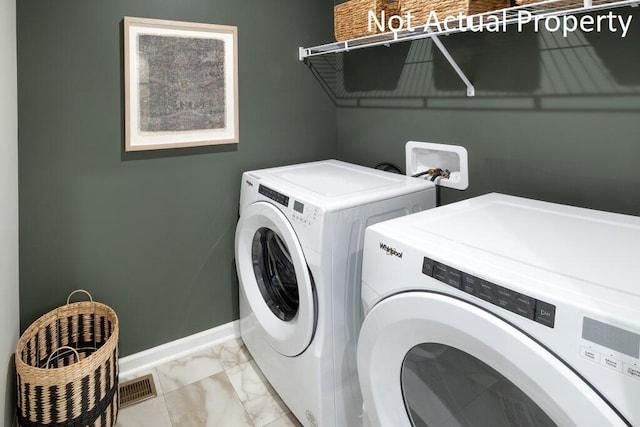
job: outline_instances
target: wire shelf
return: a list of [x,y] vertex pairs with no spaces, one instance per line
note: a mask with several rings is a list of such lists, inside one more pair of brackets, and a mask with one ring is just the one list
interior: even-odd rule
[[386,46],[396,43],[427,38],[435,38],[439,36],[471,31],[480,31],[496,25],[501,26],[513,25],[521,21],[525,17],[533,21],[555,16],[561,16],[615,8],[627,6],[638,6],[640,0],[623,0],[619,1],[597,0],[544,0],[539,2],[468,16],[457,22],[449,22],[447,26],[433,24],[418,26],[408,29],[386,32],[339,42],[335,42],[311,47],[299,47],[299,60],[304,60],[309,57],[344,52],[376,46]]

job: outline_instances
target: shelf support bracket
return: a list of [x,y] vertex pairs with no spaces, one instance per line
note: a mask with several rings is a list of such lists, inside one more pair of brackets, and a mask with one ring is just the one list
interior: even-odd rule
[[467,96],[471,97],[475,95],[475,89],[473,85],[458,65],[454,58],[450,54],[441,41],[437,35],[431,35],[430,37],[438,48],[467,87]]

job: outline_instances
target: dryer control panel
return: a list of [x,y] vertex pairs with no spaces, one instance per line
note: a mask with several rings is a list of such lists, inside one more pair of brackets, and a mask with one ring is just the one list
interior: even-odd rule
[[494,305],[498,306],[533,321],[548,327],[553,328],[555,324],[556,306],[549,303],[515,291],[451,267],[424,256],[422,268],[422,273],[441,282],[475,296]]
[[580,356],[591,361],[624,374],[635,379],[640,380],[640,334],[585,316],[582,323],[582,336],[583,341],[580,347]]

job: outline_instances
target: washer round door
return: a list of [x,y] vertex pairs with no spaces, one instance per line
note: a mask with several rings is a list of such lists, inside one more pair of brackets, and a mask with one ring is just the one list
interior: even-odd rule
[[316,320],[315,293],[313,281],[300,244],[293,228],[281,211],[269,202],[256,202],[247,207],[243,212],[236,229],[235,244],[236,261],[240,284],[265,339],[276,351],[287,356],[297,356],[307,348],[313,337]]
[[380,302],[367,314],[361,330],[358,346],[358,371],[367,417],[373,426],[457,427],[564,426],[630,426],[618,412],[573,371],[544,347],[507,322],[476,306],[446,295],[416,291],[394,295]]

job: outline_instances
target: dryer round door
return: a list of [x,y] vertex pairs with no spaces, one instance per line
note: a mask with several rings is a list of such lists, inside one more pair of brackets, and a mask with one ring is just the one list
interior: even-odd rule
[[361,330],[358,346],[358,370],[367,418],[375,426],[431,426],[490,426],[494,427],[527,426],[622,426],[630,424],[588,384],[547,349],[507,322],[476,306],[449,296],[423,291],[416,291],[394,295],[377,304],[366,317]]
[[266,341],[278,352],[287,356],[297,356],[307,348],[313,337],[316,320],[315,293],[313,281],[300,244],[293,228],[282,212],[269,202],[256,202],[247,207],[243,212],[236,229],[235,246],[237,269],[240,281],[248,302]]

